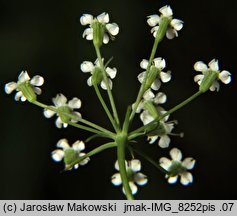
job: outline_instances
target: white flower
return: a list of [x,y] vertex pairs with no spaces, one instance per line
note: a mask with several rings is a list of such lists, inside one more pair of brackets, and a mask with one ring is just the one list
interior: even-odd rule
[[[90,73],[93,74],[95,66],[100,67],[98,59],[97,59],[93,65],[93,63],[89,61],[85,61],[81,64],[81,68],[82,72],[86,73]],[[110,89],[112,89],[112,81],[113,80],[110,80],[115,78],[117,73],[117,69],[114,67],[115,68],[106,67],[106,69],[105,70],[108,77],[108,81]],[[101,88],[105,90],[107,89],[104,79],[102,79],[101,84]],[[90,86],[92,86],[92,75],[88,78],[87,83]]]
[[[152,134],[148,134],[147,140],[148,140],[150,144],[153,144],[158,138],[158,145],[162,148],[168,148],[171,140],[169,136],[170,135],[177,135],[182,137],[183,136],[182,132],[181,134],[176,134],[172,133],[173,128],[174,130],[174,125],[178,122],[174,121],[168,121],[169,116],[167,116],[160,120],[159,125]],[[144,125],[145,125],[151,122],[155,119],[148,111],[149,110],[145,110],[140,114],[140,118]],[[157,107],[158,112],[160,112],[160,114],[165,114],[166,112],[161,107]]]
[[[58,116],[55,123],[58,128],[62,128],[62,127],[66,128],[68,124],[67,122],[68,121],[75,122],[73,123],[77,122],[76,120],[68,118],[69,117],[62,115],[64,114],[60,114],[60,111],[69,114],[74,115],[78,117],[81,117],[81,114],[78,112],[74,111],[74,109],[79,109],[81,106],[81,100],[76,97],[67,102],[67,99],[63,94],[59,93],[61,94],[57,94],[55,98],[52,99],[56,109],[59,111]],[[44,116],[47,118],[51,118],[56,112],[46,109],[44,111]],[[66,120],[64,119],[65,117],[67,121],[64,121]]]
[[[149,89],[144,93],[143,98],[139,104],[137,108],[136,113],[140,113],[144,108],[144,105],[146,101],[151,101],[155,104],[157,105],[165,103],[167,99],[167,97],[164,92],[159,92],[155,95],[151,90],[152,89]],[[135,103],[134,105],[133,103],[133,109],[134,107]]]
[[15,96],[15,100],[18,101],[22,101],[22,102],[27,100],[27,99],[23,93],[19,88],[22,85],[29,83],[31,87],[36,94],[40,95],[42,91],[41,90],[39,87],[40,86],[42,86],[44,82],[44,78],[38,75],[34,76],[31,80],[30,78],[27,72],[28,71],[22,71],[19,76],[17,82],[10,82],[5,85],[5,92],[8,94],[12,93],[15,89],[17,92]]
[[[137,185],[141,185],[139,186],[145,185],[148,181],[147,176],[140,172],[139,172],[141,169],[141,164],[140,160],[136,159],[132,159],[131,161],[125,161],[129,184],[130,187],[133,195],[137,193],[138,190]],[[116,186],[118,186],[122,184],[122,181],[120,173],[115,173],[111,178],[111,182]],[[115,164],[115,168],[118,172],[119,170],[119,165],[117,160]],[[123,193],[125,193],[124,188],[123,189]]]
[[[77,160],[85,155],[85,153],[81,152],[81,151],[85,149],[85,145],[83,141],[81,141],[77,140],[76,142],[72,144],[72,147],[69,146],[67,139],[60,139],[56,145],[59,149],[54,150],[52,153],[52,159],[57,162],[59,162],[63,160],[63,159],[67,162],[67,160],[68,160],[73,163],[76,159]],[[89,157],[86,158],[80,162],[74,165],[74,167],[76,170],[79,166],[80,165],[84,165],[88,163],[90,159],[89,160]],[[63,158],[68,157],[69,158],[65,159]],[[67,164],[65,165],[69,165],[71,164]]]
[[[163,83],[169,82],[171,79],[171,73],[169,72],[163,72],[162,70],[166,67],[166,63],[164,59],[160,57],[159,58],[155,58],[152,63],[152,65],[156,67],[156,68],[160,70],[159,76],[155,79],[151,86],[152,89],[155,90],[159,90],[159,89],[161,85],[160,79]],[[147,69],[148,65],[148,60],[144,59],[143,59],[140,64],[140,67],[145,70]],[[146,71],[145,71],[141,73],[137,77],[140,83],[144,83],[143,82],[145,78]]]
[[159,27],[162,17],[165,17],[170,19],[170,22],[166,32],[166,37],[169,39],[173,39],[174,37],[178,37],[178,31],[180,31],[183,27],[183,21],[182,21],[178,19],[173,19],[173,13],[171,8],[169,8],[171,7],[167,5],[159,9],[160,13],[161,13],[161,17],[158,15],[152,15],[148,16],[148,20],[147,21],[148,25],[152,27],[151,32],[155,38]]
[[172,148],[170,152],[171,160],[165,157],[160,158],[159,162],[161,167],[162,167],[169,172],[168,173],[166,176],[167,179],[168,177],[168,182],[171,184],[176,183],[179,175],[181,184],[185,185],[185,186],[193,182],[193,177],[191,173],[186,170],[192,170],[195,164],[195,160],[194,159],[190,157],[186,158],[182,161],[181,162],[182,156],[182,154],[180,150],[176,148]]
[[231,73],[225,70],[224,70],[220,72],[218,62],[218,60],[214,59],[208,63],[208,67],[204,62],[200,61],[196,62],[194,65],[194,67],[195,71],[202,72],[202,74],[199,74],[194,77],[194,81],[198,83],[199,85],[201,84],[204,77],[207,73],[209,71],[216,72],[217,74],[217,79],[213,81],[213,82],[209,89],[212,91],[219,91],[220,86],[218,80],[219,80],[225,84],[229,84],[231,81]]
[[83,14],[80,19],[81,24],[84,25],[89,25],[89,27],[84,30],[83,34],[83,38],[85,38],[88,40],[93,40],[93,29],[91,26],[94,20],[95,19],[99,22],[103,24],[104,24],[106,31],[104,34],[103,41],[104,44],[107,44],[109,41],[110,36],[112,37],[117,35],[119,32],[119,26],[115,23],[109,23],[109,14],[104,12],[104,13],[101,14],[97,16],[97,18],[93,18],[93,16],[89,14]]

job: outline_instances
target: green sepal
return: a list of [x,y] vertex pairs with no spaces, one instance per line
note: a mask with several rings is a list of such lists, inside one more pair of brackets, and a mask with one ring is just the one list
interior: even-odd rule
[[72,119],[67,115],[61,113],[66,113],[71,115],[71,109],[67,106],[62,106],[57,108],[58,114],[63,123],[67,123]]
[[95,67],[92,73],[92,84],[94,85],[98,85],[103,79],[103,72],[100,67],[95,66]]
[[174,176],[175,176],[182,173],[186,171],[186,168],[182,166],[182,164],[178,161],[172,161],[172,164],[169,168],[168,173],[167,175],[171,177]]
[[23,94],[29,102],[35,102],[37,98],[37,97],[31,84],[27,81],[25,82],[24,82],[20,84],[18,84],[17,89],[23,93]]
[[205,72],[204,77],[200,85],[199,90],[204,93],[204,92],[208,91],[211,86],[212,86],[214,82],[217,78],[218,75],[216,71],[213,71],[209,70]]
[[152,65],[150,68],[149,73],[148,73],[146,82],[144,87],[146,91],[147,90],[151,87],[151,86],[153,82],[154,82],[158,75],[159,75],[160,71],[159,69]]
[[144,105],[145,108],[154,119],[158,118],[160,115],[160,114],[157,108],[153,103],[152,101],[146,101],[145,100]]
[[162,41],[162,40],[166,34],[167,29],[169,24],[170,24],[171,20],[169,17],[164,17],[163,15],[160,19],[159,26],[159,28],[157,32],[156,38],[159,42]]
[[94,46],[100,48],[102,46],[103,42],[103,40],[105,32],[105,25],[99,22],[99,21],[95,19],[92,23],[91,26],[93,30],[93,40]]
[[149,136],[161,136],[166,134],[167,132],[163,123],[161,121],[154,129],[149,131],[147,134]]
[[66,166],[66,167],[72,164],[76,164],[74,163],[78,161],[78,154],[73,148],[69,148],[65,150],[64,151],[64,162]]

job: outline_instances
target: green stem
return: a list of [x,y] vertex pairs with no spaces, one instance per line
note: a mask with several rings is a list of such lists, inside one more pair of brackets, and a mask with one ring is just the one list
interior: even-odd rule
[[145,77],[143,82],[141,86],[137,97],[136,100],[133,110],[130,116],[130,123],[131,123],[136,113],[137,108],[143,96],[146,89],[145,90],[145,86],[152,62],[155,56],[156,51],[159,43],[163,38],[165,34],[170,21],[169,19],[163,18],[158,30],[153,46],[150,57],[149,59],[147,68],[145,73]]
[[109,136],[106,134],[102,132],[92,128],[84,126],[85,125],[80,125],[76,123],[70,122],[68,122],[68,124],[74,127],[87,131],[94,133],[96,134],[94,135],[99,135],[99,136],[108,138],[112,138],[113,137]]
[[73,164],[67,165],[67,168],[66,166],[65,171],[68,170],[70,170],[74,165],[79,163],[85,159],[85,158],[90,157],[103,151],[107,149],[116,147],[118,145],[114,142],[109,142],[111,143],[107,143],[100,146],[94,149],[78,159],[79,160],[74,161]]
[[161,171],[166,174],[168,173],[167,170],[166,170],[158,164],[152,159],[142,151],[138,150],[134,148],[132,148],[132,150],[145,159],[154,166]]
[[123,131],[117,135],[115,142],[117,143],[117,155],[119,167],[119,170],[121,177],[125,194],[128,200],[132,200],[134,199],[132,193],[131,188],[130,188],[128,179],[126,167],[125,160],[125,148],[127,141],[127,133]]
[[75,115],[70,114],[62,111],[56,110],[58,109],[52,106],[49,106],[37,101],[36,101],[32,102],[32,103],[45,109],[47,109],[55,112],[56,113],[60,113],[64,115],[69,117],[70,118],[78,121],[94,128],[111,136],[112,137],[116,136],[115,135],[115,134],[106,129],[91,122],[81,118]]
[[117,126],[107,106],[103,98],[97,85],[94,85],[95,91],[97,95],[97,96],[99,99],[109,119],[115,130],[116,131],[118,130]]
[[174,107],[166,112],[166,113],[155,119],[149,123],[135,130],[130,133],[129,134],[129,139],[130,141],[132,137],[134,138],[140,136],[138,135],[142,135],[146,129],[150,127],[151,125],[156,123],[162,119],[166,116],[171,114],[172,113],[176,111],[184,106],[189,103],[203,93],[204,92],[199,91],[197,92],[188,98],[184,101]]
[[199,91],[197,92],[188,98],[184,101],[174,107],[166,112],[166,113],[161,116],[160,119],[162,119],[166,116],[169,115],[177,110],[181,108],[192,101],[193,100],[202,94],[204,92]]
[[98,46],[95,46],[96,54],[99,61],[100,67],[102,68],[104,81],[106,86],[108,95],[110,102],[113,112],[114,117],[117,124],[119,126],[120,124],[117,111],[114,100],[109,84],[107,75],[105,69],[103,61],[101,55],[100,50]]

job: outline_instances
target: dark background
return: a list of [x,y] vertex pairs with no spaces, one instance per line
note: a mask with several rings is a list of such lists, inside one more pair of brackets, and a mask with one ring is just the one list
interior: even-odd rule
[[[219,93],[209,92],[172,116],[180,121],[175,131],[185,133],[184,139],[173,137],[171,147],[179,147],[186,156],[192,156],[197,160],[196,167],[192,172],[194,176],[194,183],[186,188],[179,184],[169,185],[162,174],[144,160],[142,172],[149,176],[149,184],[139,190],[136,199],[236,199],[236,119],[236,75],[237,68],[236,63],[237,37],[236,14],[237,6],[235,0],[216,1],[212,0],[187,1],[181,0],[169,1],[149,0],[127,1],[82,1],[72,0],[68,1],[16,0],[0,0],[0,78],[1,116],[0,199],[124,199],[121,189],[114,187],[110,182],[110,177],[115,171],[113,167],[116,156],[115,150],[109,150],[93,157],[88,165],[76,171],[62,173],[63,164],[53,163],[50,154],[59,138],[68,138],[71,144],[78,139],[85,140],[90,134],[73,128],[57,129],[54,125],[54,119],[45,119],[42,114],[42,110],[27,103],[14,102],[13,95],[4,94],[4,84],[17,79],[18,74],[23,70],[27,70],[31,76],[41,74],[45,79],[41,101],[50,104],[51,98],[60,92],[65,94],[69,99],[75,96],[79,97],[83,103],[81,111],[84,117],[109,128],[107,119],[92,89],[87,87],[86,81],[88,77],[80,71],[80,63],[85,60],[95,61],[95,55],[92,44],[81,37],[84,27],[80,25],[79,18],[84,13],[99,14],[105,11],[109,13],[112,21],[120,25],[120,32],[115,41],[104,47],[103,51],[105,58],[114,57],[111,66],[116,66],[119,72],[114,83],[114,93],[119,112],[123,116],[127,105],[133,102],[139,87],[136,77],[141,71],[139,64],[142,58],[148,58],[153,42],[149,27],[146,23],[146,16],[156,13],[161,6],[170,4],[174,12],[174,17],[184,20],[184,27],[179,37],[170,41],[165,39],[159,47],[157,56],[163,56],[167,62],[167,68],[172,71],[173,79],[161,89],[168,94],[168,102],[164,106],[167,110],[196,91],[198,86],[193,82],[194,71],[193,66],[196,61],[201,60],[208,62],[214,58],[220,59],[220,68],[232,71],[232,82],[229,86],[221,85]],[[169,149],[162,150],[155,145],[149,145],[142,138],[137,145],[157,161],[162,156],[168,156]],[[88,143],[87,151],[103,143],[102,139]],[[138,127],[141,123],[137,121],[133,127]]]

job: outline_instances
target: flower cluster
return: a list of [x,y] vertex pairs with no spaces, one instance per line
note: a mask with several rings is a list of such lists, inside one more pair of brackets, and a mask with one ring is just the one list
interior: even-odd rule
[[68,126],[68,122],[70,121],[75,123],[78,120],[70,118],[69,116],[64,114],[65,113],[70,114],[68,115],[73,115],[78,118],[79,117],[80,119],[81,115],[79,112],[73,110],[75,109],[79,109],[81,106],[81,100],[76,97],[67,102],[67,99],[63,94],[59,93],[61,94],[57,94],[55,98],[52,99],[53,103],[55,106],[56,111],[54,111],[47,109],[44,110],[44,115],[46,118],[50,118],[56,114],[58,115],[58,117],[55,122],[55,123],[58,128],[62,128],[62,127],[66,128]]
[[181,162],[182,156],[182,154],[180,150],[176,148],[172,148],[170,152],[171,160],[165,157],[160,158],[159,162],[162,168],[163,167],[166,171],[167,169],[168,173],[166,176],[167,179],[168,177],[168,182],[171,184],[176,183],[178,178],[179,175],[181,184],[185,185],[185,186],[193,182],[193,177],[191,173],[186,170],[192,170],[195,164],[195,160],[194,159],[190,157],[186,158],[182,161]]
[[[42,92],[39,86],[42,86],[44,82],[44,78],[38,75],[34,76],[31,80],[30,78],[27,72],[28,71],[22,71],[19,76],[17,82],[10,82],[5,85],[5,92],[8,94],[12,93],[15,89],[17,92],[15,98],[16,101],[20,101],[19,100],[23,102],[32,97],[32,94],[34,98],[34,93],[40,95]],[[33,91],[31,94],[31,90],[33,90]]]
[[[57,162],[59,162],[63,160],[64,158],[64,162],[67,168],[67,166],[69,166],[77,161],[82,157],[85,156],[85,153],[81,152],[82,151],[85,149],[85,145],[83,141],[80,141],[78,140],[72,144],[72,147],[70,147],[70,146],[67,139],[60,139],[56,145],[59,149],[54,150],[52,153],[52,159]],[[88,163],[90,159],[88,158],[90,157],[87,157],[81,161],[80,162],[75,164],[74,167],[76,170],[79,166],[80,165],[84,165]]]
[[103,25],[104,25],[106,30],[103,36],[103,43],[106,44],[109,42],[109,38],[115,36],[119,33],[119,28],[117,24],[115,23],[109,23],[109,14],[104,12],[105,13],[103,13],[99,15],[95,18],[91,15],[89,14],[83,14],[83,16],[81,16],[80,21],[83,26],[88,25],[89,25],[89,27],[85,29],[82,36],[88,40],[93,40],[93,32],[92,23],[95,21],[97,21]]
[[[131,161],[125,161],[129,184],[130,188],[131,188],[132,194],[136,194],[138,190],[136,184],[141,186],[145,185],[148,181],[147,176],[140,172],[139,172],[141,169],[141,164],[140,160],[136,159],[132,159]],[[122,181],[120,173],[115,173],[111,178],[111,182],[116,186],[118,186],[122,184]],[[119,165],[117,160],[115,163],[115,168],[118,172],[119,170]],[[123,192],[125,193],[124,189],[123,187]]]
[[[97,59],[94,64],[92,62],[88,61],[84,61],[81,65],[81,71],[85,73],[91,73],[91,75],[88,79],[87,82],[88,86],[92,86],[93,84],[92,80],[92,76],[95,71],[96,67],[100,69],[100,67],[98,59]],[[106,73],[109,86],[110,89],[112,89],[113,84],[111,79],[113,79],[115,78],[117,73],[117,69],[114,67],[115,68],[106,67],[105,70]],[[103,74],[101,74],[101,78],[100,83],[102,89],[107,90],[106,82],[105,81],[103,77]],[[103,72],[101,71],[97,71],[101,73]]]
[[151,32],[155,38],[156,36],[159,28],[160,22],[161,24],[162,17],[166,17],[166,18],[170,19],[170,22],[166,32],[166,37],[169,39],[173,39],[174,37],[178,37],[178,31],[180,31],[183,27],[183,21],[182,21],[178,19],[174,19],[172,18],[173,14],[173,12],[170,6],[167,5],[159,9],[161,16],[157,15],[158,14],[148,16],[148,20],[147,21],[148,25],[152,27]]
[[211,80],[211,83],[207,83],[208,86],[211,91],[219,91],[220,85],[218,81],[219,80],[225,84],[229,84],[231,81],[231,75],[229,71],[224,70],[220,72],[219,69],[219,67],[218,60],[214,59],[208,63],[208,67],[204,62],[200,61],[196,62],[194,65],[194,67],[195,71],[202,72],[202,74],[199,74],[194,77],[194,81],[196,82],[200,85],[203,84],[207,84],[202,82],[209,82],[209,80],[205,81],[204,77],[207,76],[205,77],[212,75],[212,74],[215,76],[213,80]]

